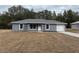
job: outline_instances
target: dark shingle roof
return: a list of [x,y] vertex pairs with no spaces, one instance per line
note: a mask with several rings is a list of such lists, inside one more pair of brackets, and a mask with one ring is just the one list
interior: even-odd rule
[[10,23],[41,23],[46,24],[44,23],[51,24],[67,24],[65,23],[54,20],[50,20],[40,19],[23,19],[25,20],[15,21]]

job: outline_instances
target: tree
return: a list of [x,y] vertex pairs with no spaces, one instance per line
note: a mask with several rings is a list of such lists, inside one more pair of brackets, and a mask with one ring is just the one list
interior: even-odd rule
[[74,22],[75,18],[75,12],[71,11],[73,10],[68,10],[67,13],[67,17],[66,21],[68,29],[69,28],[71,28],[71,23]]
[[1,15],[0,18],[0,28],[9,28],[8,24],[12,21],[11,17],[7,15]]
[[38,14],[38,18],[42,19],[46,19],[49,20],[50,19],[51,21],[52,17],[52,12],[47,10],[42,10],[44,11],[39,11]]
[[63,17],[64,16],[60,13],[59,13],[56,18],[57,21],[65,22],[62,20],[64,20]]
[[65,9],[63,13],[64,22],[66,22],[68,18],[67,15],[67,11]]
[[35,19],[35,13],[33,9],[31,9],[30,13],[30,17],[31,19]]
[[[79,21],[79,12],[75,12],[70,9],[71,10],[64,10],[64,12],[62,13],[56,14],[56,13],[54,10],[52,14],[52,12],[48,10],[44,10],[36,12],[35,13],[33,9],[29,10],[29,9],[22,7],[24,6],[19,5],[17,6],[13,6],[8,9],[8,12],[4,11],[6,12],[3,12],[3,14],[0,14],[0,25],[4,27],[5,29],[5,27],[8,28],[8,24],[13,21],[25,19],[30,19],[28,18],[34,19],[38,19],[39,18],[40,19],[53,20],[51,19],[55,20],[67,23],[67,27],[70,28],[71,27],[71,23],[77,21]],[[6,27],[6,25],[7,25],[7,26]]]
[[52,19],[55,20],[56,18],[56,12],[54,10],[53,13]]
[[29,15],[28,11],[29,13],[29,10],[19,5],[20,6],[13,6],[8,9],[8,12],[11,17],[15,20],[20,20],[29,18],[28,14]]

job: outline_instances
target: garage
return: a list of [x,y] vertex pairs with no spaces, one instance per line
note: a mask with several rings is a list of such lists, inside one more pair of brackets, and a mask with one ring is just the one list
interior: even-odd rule
[[65,26],[63,25],[57,25],[56,27],[58,32],[63,31],[65,31]]

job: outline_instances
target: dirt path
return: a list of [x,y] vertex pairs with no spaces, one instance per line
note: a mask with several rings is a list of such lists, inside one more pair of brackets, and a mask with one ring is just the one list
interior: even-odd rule
[[3,33],[12,31],[10,30],[0,30],[0,34]]

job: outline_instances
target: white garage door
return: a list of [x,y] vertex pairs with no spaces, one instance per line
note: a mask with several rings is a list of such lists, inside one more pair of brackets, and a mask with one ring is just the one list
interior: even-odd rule
[[60,31],[62,31],[60,32],[65,31],[65,25],[57,25],[57,29],[58,33]]

